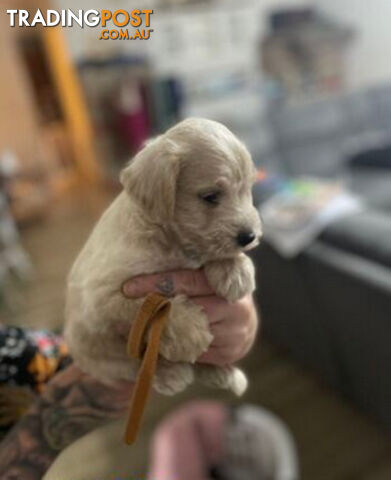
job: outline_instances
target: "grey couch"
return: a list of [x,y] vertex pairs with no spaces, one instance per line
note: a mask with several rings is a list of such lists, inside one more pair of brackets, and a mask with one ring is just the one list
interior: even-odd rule
[[[313,128],[308,120],[305,126],[291,125],[301,117],[290,112],[284,120],[274,118],[280,161],[279,169],[292,174],[314,174],[334,177],[342,174],[352,188],[366,199],[368,206],[366,211],[352,215],[330,225],[310,247],[296,258],[289,260],[282,257],[265,241],[254,254],[258,270],[258,285],[257,298],[262,311],[264,335],[276,343],[289,349],[297,359],[316,372],[326,381],[379,420],[386,428],[391,429],[391,153],[389,169],[386,164],[379,168],[354,162],[353,146],[365,145],[368,139],[391,139],[391,88],[377,91],[365,92],[360,104],[349,103],[351,110],[357,109],[353,120],[342,128],[341,118],[327,114],[315,127],[316,135],[309,135],[308,130]],[[329,110],[346,108],[351,99],[340,98]],[[330,145],[330,131],[336,137],[335,145]],[[295,130],[295,135],[287,134],[290,129]]]
[[328,383],[355,401],[363,408],[374,415],[391,430],[391,216],[381,213],[374,214],[370,212],[356,215],[330,226],[318,240],[305,252],[295,259],[287,260],[278,255],[269,244],[264,243],[254,255],[258,270],[258,286],[257,297],[262,313],[264,334],[277,344],[287,347],[297,359],[318,373]]
[[[294,106],[280,106],[274,103],[270,106],[268,116],[269,129],[271,133],[271,151],[263,152],[263,158],[271,157],[273,161],[268,163],[268,167],[281,173],[292,176],[303,175],[311,175],[334,178],[343,175],[345,171],[346,159],[359,152],[363,149],[382,142],[388,143],[391,138],[391,85],[386,85],[375,88],[351,93]],[[262,163],[262,153],[256,158]]]

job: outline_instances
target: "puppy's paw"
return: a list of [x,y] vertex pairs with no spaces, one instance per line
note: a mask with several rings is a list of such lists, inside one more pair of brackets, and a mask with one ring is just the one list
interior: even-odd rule
[[153,386],[156,391],[161,394],[170,396],[182,392],[190,384],[194,382],[194,370],[192,365],[184,363],[170,363],[162,361],[158,365],[154,380]]
[[210,365],[205,365],[197,364],[195,371],[197,380],[207,386],[229,390],[236,394],[234,395],[241,396],[246,391],[248,384],[247,378],[243,371],[236,367],[221,367]]
[[232,370],[230,377],[230,388],[237,396],[241,396],[244,394],[248,387],[248,380],[246,376],[243,371],[238,368],[234,367]]
[[251,260],[248,256],[242,254],[237,257],[230,259],[207,263],[205,266],[205,273],[209,283],[218,295],[226,299],[232,303],[255,290],[255,271],[254,266]]
[[183,362],[194,363],[208,348],[213,339],[213,336],[210,331],[207,317],[201,307],[191,302],[185,296],[177,296],[172,301],[171,309],[168,320],[162,335],[160,349],[161,355],[166,359],[172,362]]

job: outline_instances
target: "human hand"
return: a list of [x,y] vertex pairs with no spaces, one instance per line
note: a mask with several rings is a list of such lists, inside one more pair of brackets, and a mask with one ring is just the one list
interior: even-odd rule
[[244,357],[250,349],[255,339],[258,323],[257,312],[251,295],[247,295],[234,303],[230,303],[215,294],[209,285],[203,270],[182,270],[177,271],[138,276],[126,282],[123,286],[123,292],[126,297],[133,298],[143,297],[152,292],[159,293],[168,297],[180,294],[186,295],[195,303],[203,308],[209,320],[210,329],[214,339],[208,350],[197,361],[222,366],[232,364]]

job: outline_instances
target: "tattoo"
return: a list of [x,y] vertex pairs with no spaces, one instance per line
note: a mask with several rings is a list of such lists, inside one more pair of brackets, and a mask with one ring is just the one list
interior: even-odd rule
[[130,388],[118,390],[101,384],[71,365],[63,372],[54,377],[41,397],[29,412],[20,421],[3,440],[0,445],[0,479],[5,480],[40,480],[59,452],[83,435],[96,428],[108,420],[118,418],[127,407],[130,396]]
[[160,280],[156,283],[156,287],[157,289],[162,295],[167,296],[172,296],[174,292],[174,284],[172,276],[170,276],[166,275]]

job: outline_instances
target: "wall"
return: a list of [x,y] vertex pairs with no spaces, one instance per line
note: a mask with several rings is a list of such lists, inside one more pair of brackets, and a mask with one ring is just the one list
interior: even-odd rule
[[13,150],[26,167],[36,162],[39,155],[39,149],[37,139],[38,124],[37,119],[37,113],[31,90],[31,86],[26,77],[24,68],[17,50],[15,30],[10,29],[8,25],[8,19],[0,14],[0,63],[2,70],[0,77],[0,153],[5,150]]
[[[66,29],[66,33],[73,57],[79,60],[86,54],[93,56],[102,56],[121,53],[123,54],[136,53],[149,56],[151,51],[160,49],[159,27],[163,37],[167,37],[164,31],[167,16],[178,17],[178,22],[182,22],[181,17],[185,17],[187,12],[193,12],[188,16],[196,15],[198,11],[217,10],[228,13],[237,10],[251,8],[258,12],[256,16],[260,33],[265,32],[267,15],[271,10],[277,7],[293,7],[310,4],[312,0],[243,0],[239,3],[235,0],[215,0],[208,3],[198,5],[195,3],[187,7],[171,6],[169,10],[161,8],[166,2],[162,0],[143,0],[142,8],[151,8],[155,11],[152,21],[155,32],[147,42],[99,41],[97,39],[101,30],[99,26],[95,28],[80,28]],[[79,1],[73,0],[54,0],[54,6],[59,9],[70,8],[76,11],[80,8],[85,10],[92,9],[99,10],[103,8],[113,10],[124,9],[129,11],[133,8],[140,8],[140,0],[84,0],[82,8]],[[188,26],[184,23],[182,27],[186,30]],[[190,35],[198,33],[189,31]],[[213,17],[209,21],[213,25]],[[238,18],[238,25],[240,25],[240,18]],[[169,30],[171,25],[166,25]],[[171,5],[175,2],[171,0]]]
[[357,35],[351,48],[348,60],[347,76],[348,80],[348,85],[355,89],[391,81],[391,30],[391,0],[313,0],[314,5],[331,18],[345,22],[356,29]]

